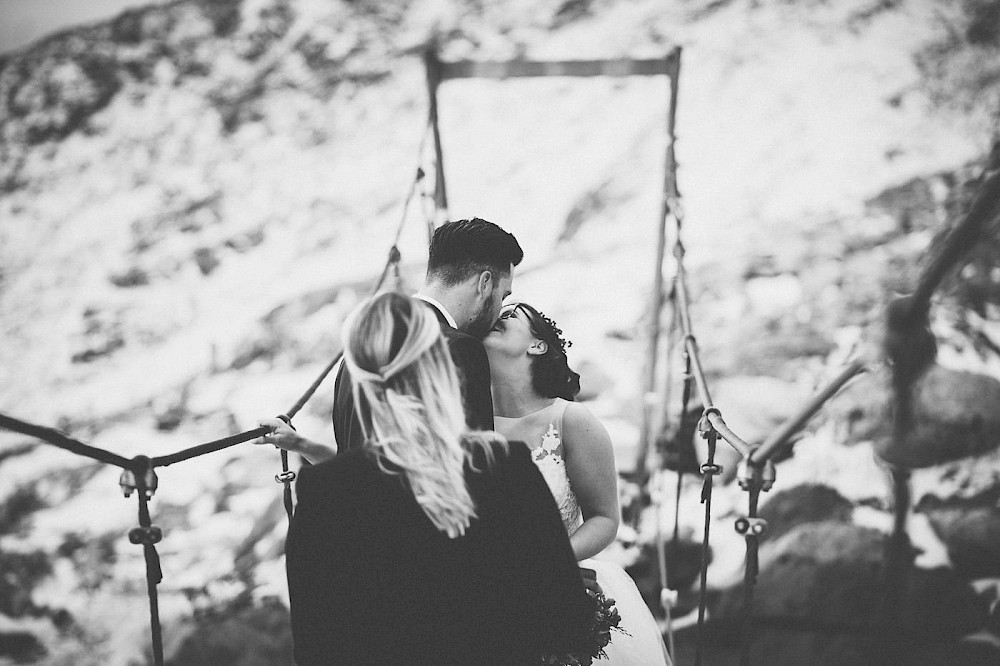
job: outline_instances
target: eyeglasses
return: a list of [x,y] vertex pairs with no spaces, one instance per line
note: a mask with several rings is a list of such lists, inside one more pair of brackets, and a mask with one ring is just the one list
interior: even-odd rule
[[528,320],[530,330],[535,335],[551,344],[557,344],[564,354],[566,349],[573,344],[562,337],[562,332],[555,322],[541,313],[536,313],[533,308],[522,303],[514,303],[509,305],[507,310],[500,314],[500,319],[508,319],[514,316],[517,309],[525,314]]

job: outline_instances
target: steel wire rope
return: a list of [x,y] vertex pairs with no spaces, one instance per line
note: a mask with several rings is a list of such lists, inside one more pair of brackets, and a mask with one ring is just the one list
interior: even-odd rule
[[748,522],[748,528],[745,535],[746,541],[746,557],[744,567],[744,575],[742,617],[740,623],[740,664],[744,666],[750,664],[751,626],[751,605],[759,570],[759,534],[755,534],[750,525],[756,520],[760,493],[763,485],[759,475],[753,475],[750,481],[750,486],[747,490],[749,495]]
[[[720,468],[714,462],[718,433],[709,427],[707,434],[707,450],[706,463],[702,466],[704,476],[701,497],[701,501],[705,506],[701,561],[696,651],[695,656],[695,666],[700,666],[702,662],[704,638],[704,624],[707,602],[707,574],[709,554],[712,492],[715,475]],[[699,427],[707,424],[704,416]]]

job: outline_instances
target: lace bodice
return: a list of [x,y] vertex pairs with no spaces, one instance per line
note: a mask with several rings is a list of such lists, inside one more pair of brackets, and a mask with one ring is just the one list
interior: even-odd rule
[[538,411],[519,418],[495,417],[495,429],[509,440],[524,441],[531,450],[531,457],[541,472],[553,495],[568,533],[572,535],[584,522],[577,498],[571,487],[566,469],[564,448],[562,442],[562,428],[563,416],[568,402],[557,398],[553,404]]

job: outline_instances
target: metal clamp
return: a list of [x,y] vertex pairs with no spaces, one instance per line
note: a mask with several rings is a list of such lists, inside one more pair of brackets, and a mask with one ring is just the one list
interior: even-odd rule
[[713,413],[721,417],[721,413],[717,407],[709,407],[704,410],[698,422],[698,430],[701,437],[707,439],[714,432],[714,428],[709,419],[709,415]]
[[760,481],[760,489],[765,492],[770,490],[773,486],[776,476],[776,469],[772,461],[768,458],[762,466],[753,465],[748,455],[740,460],[737,467],[736,477],[742,490],[751,490],[755,479]]
[[753,482],[758,470],[751,464],[749,457],[743,457],[737,465],[736,478],[740,487],[744,490],[749,490]]
[[[119,483],[123,493],[126,498],[130,497],[133,491],[140,487],[139,478],[142,480],[141,486],[144,490],[145,495],[147,499],[151,498],[155,492],[158,486],[158,478],[150,463],[150,459],[145,456],[138,456],[132,460],[133,466],[131,469],[124,469],[120,476]],[[140,475],[138,478],[135,470],[140,470]]]
[[758,536],[762,536],[767,530],[768,524],[765,519],[759,518],[740,517],[736,520],[735,527],[736,531],[741,535]]
[[276,483],[289,483],[295,480],[297,474],[293,471],[289,470],[276,474],[274,478]]
[[716,464],[707,464],[707,463],[700,466],[702,474],[710,474],[715,476],[723,474],[724,469],[723,465]]
[[128,535],[130,542],[134,544],[151,545],[158,543],[162,540],[162,533],[161,529],[155,526],[137,527],[130,530]]
[[762,490],[765,492],[769,491],[773,486],[776,479],[776,468],[772,460],[769,459],[765,461],[762,472]]

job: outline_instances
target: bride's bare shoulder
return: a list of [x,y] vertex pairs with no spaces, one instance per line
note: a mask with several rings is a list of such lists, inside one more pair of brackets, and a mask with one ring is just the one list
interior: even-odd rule
[[599,445],[606,442],[610,446],[610,438],[605,427],[597,417],[583,404],[576,402],[569,402],[566,407],[563,417],[563,428],[564,442],[568,442],[571,446],[576,442],[582,441]]

